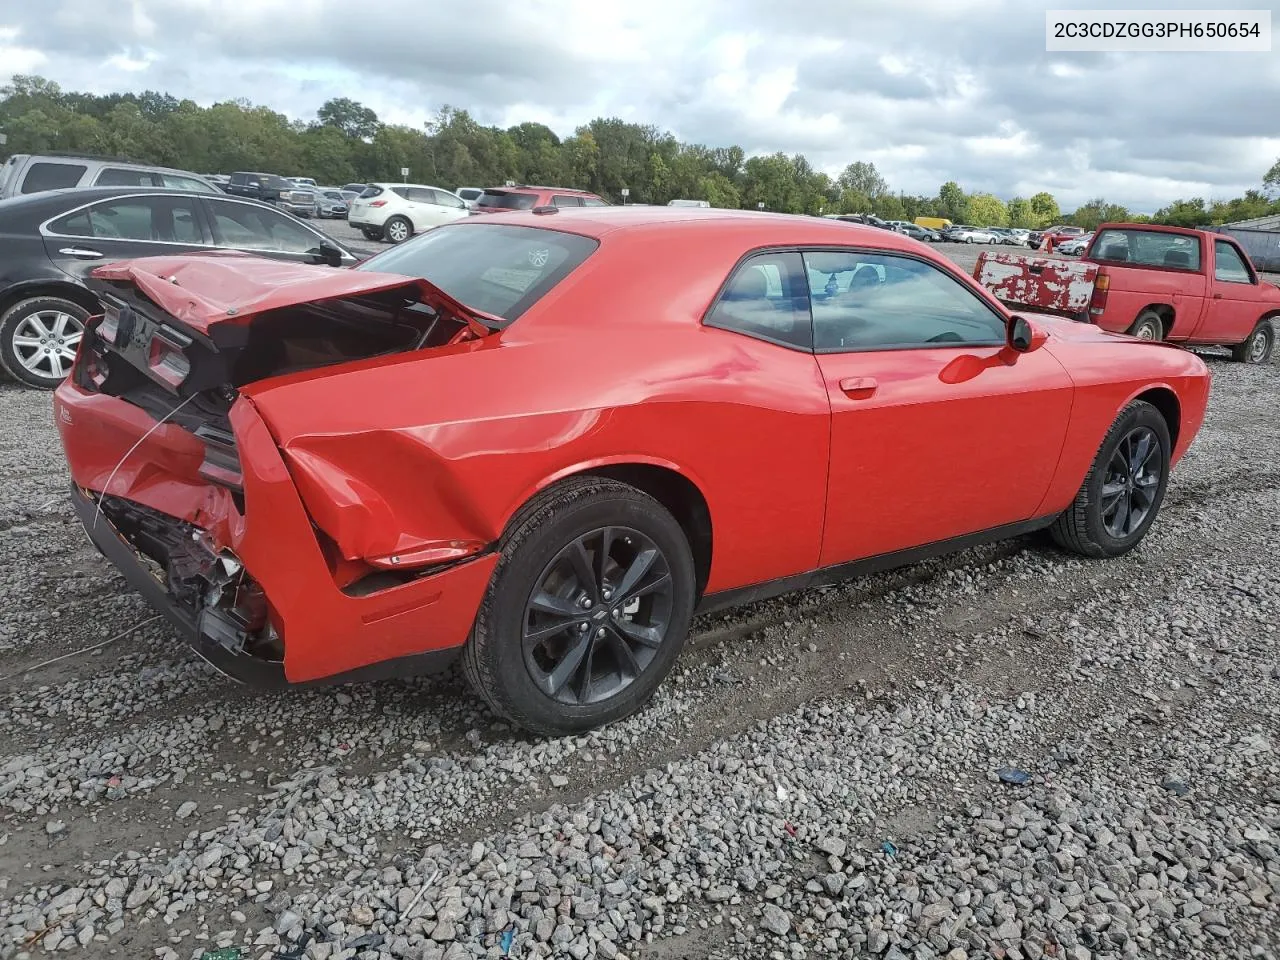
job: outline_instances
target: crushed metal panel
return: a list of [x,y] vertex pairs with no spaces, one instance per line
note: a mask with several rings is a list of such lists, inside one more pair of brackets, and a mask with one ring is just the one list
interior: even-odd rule
[[979,257],[973,276],[998,299],[1005,303],[1031,306],[1051,311],[1075,314],[1087,311],[1099,267],[1091,262],[1048,258],[1032,258],[1010,253],[983,252]]

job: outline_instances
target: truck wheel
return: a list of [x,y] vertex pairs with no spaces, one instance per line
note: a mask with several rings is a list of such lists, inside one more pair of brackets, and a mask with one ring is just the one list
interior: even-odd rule
[[1162,340],[1164,336],[1164,326],[1160,315],[1153,310],[1146,310],[1141,313],[1128,331],[1129,335],[1146,340]]
[[1268,362],[1273,351],[1275,339],[1275,331],[1270,320],[1262,319],[1257,325],[1247,339],[1240,344],[1231,347],[1231,356],[1234,361],[1252,364],[1260,364]]
[[1162,503],[1170,468],[1171,444],[1167,424],[1162,414],[1151,404],[1141,400],[1131,402],[1122,410],[1105,437],[1091,468],[1072,505],[1058,517],[1050,528],[1050,533],[1060,547],[1093,558],[1115,557],[1127,552],[1138,544],[1154,521]]
[[517,516],[501,542],[501,555],[462,657],[463,670],[471,685],[496,713],[536,734],[554,736],[578,733],[624,718],[644,705],[671,669],[684,644],[695,601],[695,572],[690,546],[679,524],[660,503],[635,488],[597,476],[570,480],[535,497]]

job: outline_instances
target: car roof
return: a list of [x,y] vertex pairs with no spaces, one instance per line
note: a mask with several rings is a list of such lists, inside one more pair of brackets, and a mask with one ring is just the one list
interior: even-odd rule
[[554,213],[539,214],[528,211],[502,212],[455,221],[456,226],[467,227],[502,224],[545,228],[600,239],[610,235],[627,233],[698,230],[729,231],[755,245],[865,245],[879,248],[918,252],[924,245],[906,236],[871,226],[820,217],[717,208],[626,205],[570,208],[554,208]]
[[375,186],[388,189],[395,187],[408,187],[441,190],[445,192],[452,192],[438,186],[428,184],[416,183],[388,182],[369,182],[366,186]]
[[482,188],[485,192],[500,193],[514,193],[553,192],[563,194],[572,194],[590,196],[598,196],[592,192],[578,188],[537,185],[520,184],[509,186],[499,186]]
[[234,197],[219,193],[215,194],[164,187],[130,186],[63,188],[19,195],[0,201],[0,211],[47,205],[51,207],[74,207],[113,197],[145,194],[150,195],[182,197],[205,197],[238,201],[258,202],[248,198]]

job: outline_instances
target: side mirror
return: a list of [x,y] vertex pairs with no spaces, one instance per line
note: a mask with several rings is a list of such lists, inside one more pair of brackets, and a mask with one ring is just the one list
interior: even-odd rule
[[1047,333],[1025,317],[1015,315],[1010,318],[1007,327],[1007,345],[1009,349],[1019,354],[1032,352],[1040,347],[1047,339]]
[[343,262],[343,252],[333,244],[326,241],[321,241],[318,248],[318,257],[319,261],[333,267],[340,267]]

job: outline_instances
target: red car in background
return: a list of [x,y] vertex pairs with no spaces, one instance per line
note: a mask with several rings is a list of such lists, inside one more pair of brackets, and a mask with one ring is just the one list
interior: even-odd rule
[[987,291],[923,244],[891,232],[814,218],[692,208],[564,209],[470,218],[435,229],[347,271],[277,263],[240,255],[158,257],[100,267],[94,283],[106,313],[89,321],[73,373],[55,394],[55,417],[73,477],[72,501],[93,542],[211,663],[246,681],[297,683],[434,670],[461,655],[467,677],[496,712],[540,734],[580,731],[628,715],[647,701],[681,652],[692,615],[1047,527],[1063,547],[1096,558],[1132,550],[1157,517],[1170,471],[1200,429],[1210,384],[1205,365],[1193,354],[1053,317],[1012,316]]
[[486,188],[475,200],[470,212],[474,215],[507,212],[515,210],[530,210],[542,206],[553,206],[559,208],[589,206],[609,206],[608,202],[596,195],[586,191],[569,188],[522,185]]

